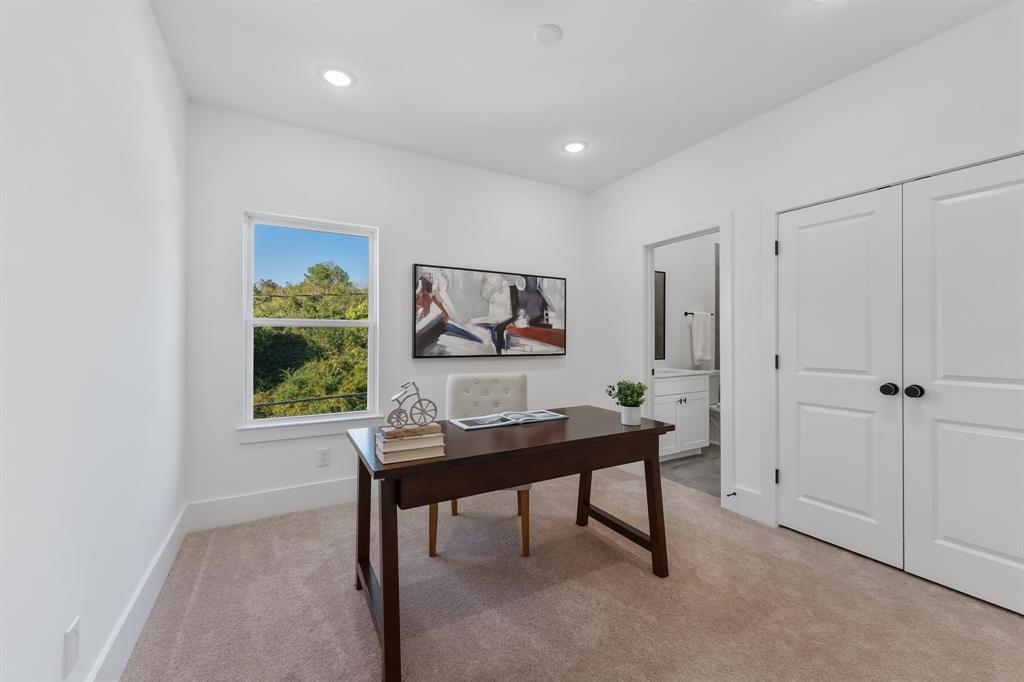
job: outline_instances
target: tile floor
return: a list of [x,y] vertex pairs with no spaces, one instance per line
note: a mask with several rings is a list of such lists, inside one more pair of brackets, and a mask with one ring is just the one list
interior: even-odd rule
[[716,497],[720,497],[720,448],[714,444],[702,449],[700,454],[667,461],[661,464],[661,472],[663,477],[712,495]]

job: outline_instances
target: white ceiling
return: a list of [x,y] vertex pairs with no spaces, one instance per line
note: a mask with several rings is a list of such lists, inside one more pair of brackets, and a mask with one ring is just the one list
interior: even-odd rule
[[[998,5],[1003,0],[835,0],[819,3],[802,0],[636,1],[622,2],[437,1],[395,2],[248,0],[236,1],[154,0],[155,12],[187,92],[195,100],[558,185],[591,191],[771,108],[849,74]],[[320,80],[318,70],[332,64],[355,74],[356,87],[337,89]],[[532,29],[547,22],[562,26],[564,40],[544,48],[531,41]],[[577,139],[588,141],[590,148],[574,156],[560,150],[561,143]]]

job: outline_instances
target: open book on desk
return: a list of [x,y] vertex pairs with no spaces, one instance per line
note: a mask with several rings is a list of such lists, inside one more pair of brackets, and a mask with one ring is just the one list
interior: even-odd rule
[[482,416],[447,420],[452,424],[463,430],[473,430],[513,425],[556,420],[568,419],[568,416],[547,410],[535,410],[531,411],[512,411]]

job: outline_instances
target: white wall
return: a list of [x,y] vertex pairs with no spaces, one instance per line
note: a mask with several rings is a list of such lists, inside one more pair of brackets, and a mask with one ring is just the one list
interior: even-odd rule
[[[356,464],[337,427],[334,435],[246,444],[236,430],[242,419],[241,217],[246,209],[380,225],[382,262],[382,394],[410,375],[439,401],[449,371],[529,370],[532,406],[608,401],[600,389],[611,379],[640,374],[641,245],[702,216],[735,210],[736,480],[743,494],[725,501],[742,512],[770,521],[773,497],[763,443],[767,420],[762,401],[772,350],[762,339],[763,213],[1024,149],[1024,16],[1019,2],[1008,5],[702,143],[588,196],[579,193],[200,105],[189,107],[187,254],[183,238],[185,102],[146,3],[65,3],[58,12],[45,3],[2,4],[2,192],[0,247],[0,538],[0,678],[60,679],[61,633],[76,615],[82,618],[81,658],[71,678],[90,675],[185,500],[201,501],[293,485],[288,504],[324,500],[301,486],[351,478]],[[413,361],[410,356],[409,267],[418,260],[493,269],[534,270],[568,277],[569,346],[566,358]],[[330,468],[315,468],[313,450],[326,444],[334,450]],[[224,515],[197,513],[198,526],[228,521]]]
[[[727,506],[771,523],[774,517],[773,463],[766,455],[765,443],[769,418],[763,405],[774,349],[765,342],[762,326],[762,268],[771,267],[768,243],[762,240],[762,212],[840,195],[1024,149],[1024,8],[1016,1],[736,127],[593,193],[590,206],[590,265],[594,272],[623,271],[622,285],[607,290],[610,298],[600,304],[622,312],[624,324],[601,326],[603,341],[590,346],[590,362],[624,376],[638,376],[642,370],[641,337],[642,245],[670,235],[672,228],[708,215],[735,209],[735,432],[737,497],[724,499]],[[588,386],[590,400],[600,401],[600,392]],[[596,326],[600,319],[592,313],[587,320]]]
[[0,429],[2,524],[0,632],[3,680],[62,680],[62,632],[80,615],[80,657],[69,678],[81,679],[89,675],[181,510],[183,485],[185,100],[148,3],[4,3],[2,7],[2,114],[2,191],[0,259],[0,364]]
[[[603,385],[601,379],[587,375],[582,301],[586,300],[584,258],[586,198],[585,194],[195,103],[189,108],[188,359],[188,497],[195,501],[354,477],[355,458],[342,432],[352,423],[332,426],[333,436],[245,444],[236,429],[242,423],[245,370],[242,299],[242,216],[248,210],[372,225],[380,227],[381,295],[381,391],[384,402],[404,379],[416,377],[422,391],[442,405],[445,376],[450,372],[528,370],[531,406],[555,406],[579,402],[581,384]],[[566,357],[411,360],[411,267],[414,262],[559,275],[567,278],[568,347]],[[315,449],[331,447],[332,464],[324,469],[315,467]],[[197,524],[219,523],[235,517],[215,513]],[[344,493],[348,486],[337,485],[326,500]],[[299,491],[296,497],[314,499],[314,492]],[[264,508],[269,513],[286,507]]]
[[665,359],[654,361],[654,367],[711,369],[715,365],[713,360],[694,363],[692,351],[691,318],[683,316],[686,311],[715,312],[715,245],[720,239],[719,234],[711,234],[658,247],[654,251],[655,269],[666,272],[666,336]]

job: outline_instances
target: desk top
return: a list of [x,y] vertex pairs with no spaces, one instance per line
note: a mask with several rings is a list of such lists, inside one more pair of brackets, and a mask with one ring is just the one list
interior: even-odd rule
[[439,422],[445,435],[445,456],[386,465],[375,456],[374,439],[381,427],[349,429],[347,435],[374,479],[396,478],[409,474],[467,464],[475,464],[532,450],[544,449],[591,440],[603,440],[635,437],[639,435],[660,435],[672,431],[675,427],[671,424],[645,418],[639,426],[621,425],[619,412],[585,405],[551,409],[552,411],[567,415],[568,419],[465,431],[444,421]]

